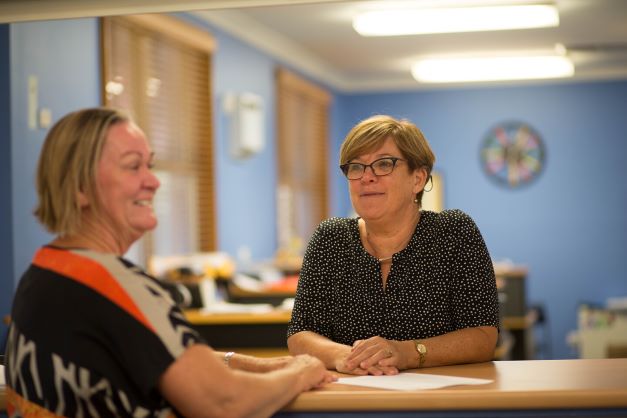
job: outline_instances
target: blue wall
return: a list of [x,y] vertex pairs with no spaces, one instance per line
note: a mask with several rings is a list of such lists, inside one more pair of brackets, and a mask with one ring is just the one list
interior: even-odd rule
[[[610,296],[627,296],[627,182],[622,180],[624,159],[627,154],[627,82],[601,82],[582,84],[565,84],[519,87],[445,90],[427,92],[343,95],[340,104],[346,113],[342,121],[345,133],[356,122],[374,113],[384,113],[407,118],[420,126],[436,153],[436,168],[443,173],[445,185],[445,207],[463,209],[474,218],[482,232],[491,254],[495,260],[507,258],[529,267],[528,300],[545,304],[551,325],[554,356],[565,357],[576,354],[565,343],[567,332],[576,328],[576,306],[583,301],[602,303]],[[479,164],[479,147],[488,130],[496,123],[513,119],[525,121],[535,127],[544,140],[547,152],[546,168],[536,182],[512,191],[497,185],[485,176]]]
[[[10,48],[9,25],[0,25],[0,159],[4,159],[0,165],[0,196],[11,196],[11,161],[9,157],[11,155],[10,104]],[[0,353],[4,352],[3,344],[6,332],[6,327],[1,319],[8,314],[13,291],[13,237],[12,222],[11,199],[0,199]]]
[[[410,118],[422,128],[439,158],[436,165],[445,177],[445,206],[463,209],[475,218],[495,259],[507,258],[529,266],[529,300],[546,304],[552,328],[553,357],[564,358],[575,354],[565,343],[566,332],[576,328],[576,306],[579,301],[603,302],[607,296],[627,295],[626,265],[627,231],[624,214],[627,208],[627,191],[619,161],[627,152],[622,136],[627,130],[627,82],[592,83],[374,94],[335,94],[331,115],[331,148],[332,214],[343,216],[351,210],[345,183],[337,168],[339,145],[352,124],[376,112]],[[31,213],[35,203],[34,180],[35,163],[46,131],[28,129],[26,96],[29,74],[39,77],[40,105],[51,108],[55,120],[72,109],[99,104],[98,23],[94,18],[62,21],[12,24],[0,28],[0,58],[10,55],[10,76],[5,60],[0,60],[0,107],[10,101],[11,114],[0,112],[2,174],[0,192],[11,198],[0,206],[4,229],[16,225],[7,235],[2,235],[3,245],[10,247],[1,255],[7,259],[0,282],[0,289],[12,288],[37,247],[50,238],[35,221]],[[275,206],[276,169],[274,71],[278,61],[214,28],[218,46],[213,63],[218,232],[220,249],[235,255],[240,247],[247,246],[256,260],[271,257],[276,247]],[[536,128],[545,140],[548,156],[546,169],[537,182],[520,190],[509,190],[493,184],[483,175],[478,161],[479,144],[489,128],[499,122],[511,119],[524,120]],[[247,160],[234,160],[228,153],[228,120],[221,104],[225,92],[260,94],[264,98],[266,146],[261,153]],[[8,310],[6,298],[0,296],[0,313]],[[10,142],[7,138],[7,121],[10,120]],[[4,90],[10,82],[12,96]]]
[[[239,249],[244,247],[248,249],[253,259],[266,259],[272,257],[276,248],[277,238],[276,225],[268,219],[273,219],[276,212],[275,190],[277,173],[276,168],[275,125],[274,113],[275,103],[274,73],[275,63],[273,59],[217,30],[211,30],[219,47],[213,57],[213,72],[214,110],[217,192],[218,241],[220,249],[236,256]],[[230,156],[229,133],[229,118],[223,106],[226,93],[240,94],[245,92],[257,94],[263,98],[265,131],[265,145],[262,152],[246,159],[237,159]]]
[[[83,107],[100,105],[99,80],[98,24],[96,19],[75,20],[10,24],[10,52],[11,118],[10,153],[2,154],[3,166],[11,167],[11,191],[6,194],[11,205],[13,225],[13,243],[12,282],[17,283],[20,275],[27,267],[36,248],[49,241],[50,237],[36,221],[32,213],[36,200],[34,187],[36,163],[47,130],[28,128],[28,80],[31,75],[37,77],[39,88],[38,102],[40,107],[50,108],[54,122],[68,112]],[[0,280],[10,280],[7,276]],[[3,76],[2,84],[7,80]]]

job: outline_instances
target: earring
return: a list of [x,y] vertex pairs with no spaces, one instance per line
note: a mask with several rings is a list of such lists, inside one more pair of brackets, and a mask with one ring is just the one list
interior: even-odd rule
[[412,201],[417,204],[419,203],[418,198],[416,198]]

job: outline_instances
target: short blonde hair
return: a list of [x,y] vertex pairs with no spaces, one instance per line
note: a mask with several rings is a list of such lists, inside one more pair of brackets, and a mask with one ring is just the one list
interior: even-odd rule
[[[410,171],[420,168],[425,168],[427,172],[427,179],[429,179],[435,162],[435,156],[428,142],[419,128],[407,120],[403,119],[399,120],[387,115],[375,115],[360,122],[352,128],[346,137],[340,149],[340,165],[345,164],[362,155],[375,150],[381,146],[387,138],[392,138],[408,165]],[[416,194],[417,203],[421,205],[423,190]]]
[[70,113],[58,121],[51,129],[47,135],[41,151],[37,169],[36,182],[38,201],[34,214],[49,232],[61,236],[76,233],[81,226],[81,207],[78,197],[80,192],[84,193],[93,204],[97,203],[96,171],[106,137],[111,127],[116,124],[130,121],[130,117],[121,111],[107,108],[89,108]]

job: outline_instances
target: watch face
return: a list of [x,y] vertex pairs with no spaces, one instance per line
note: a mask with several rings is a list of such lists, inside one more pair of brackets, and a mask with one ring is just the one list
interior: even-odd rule
[[514,188],[530,183],[539,176],[544,166],[545,150],[541,137],[530,125],[519,122],[506,122],[498,125],[491,129],[485,137],[481,149],[481,161],[483,169],[488,176],[499,184]]

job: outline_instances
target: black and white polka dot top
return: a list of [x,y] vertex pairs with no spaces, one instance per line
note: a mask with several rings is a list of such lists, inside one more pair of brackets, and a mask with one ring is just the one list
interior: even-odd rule
[[497,292],[493,266],[483,238],[473,220],[461,210],[448,210],[440,213],[422,211],[419,223],[407,247],[394,255],[385,290],[383,288],[379,261],[367,252],[361,242],[357,218],[333,218],[323,221],[315,231],[308,245],[300,275],[294,308],[288,330],[288,337],[300,331],[313,331],[339,343],[351,345],[355,340],[378,336],[394,340],[403,340],[427,338],[468,327],[499,325]]

